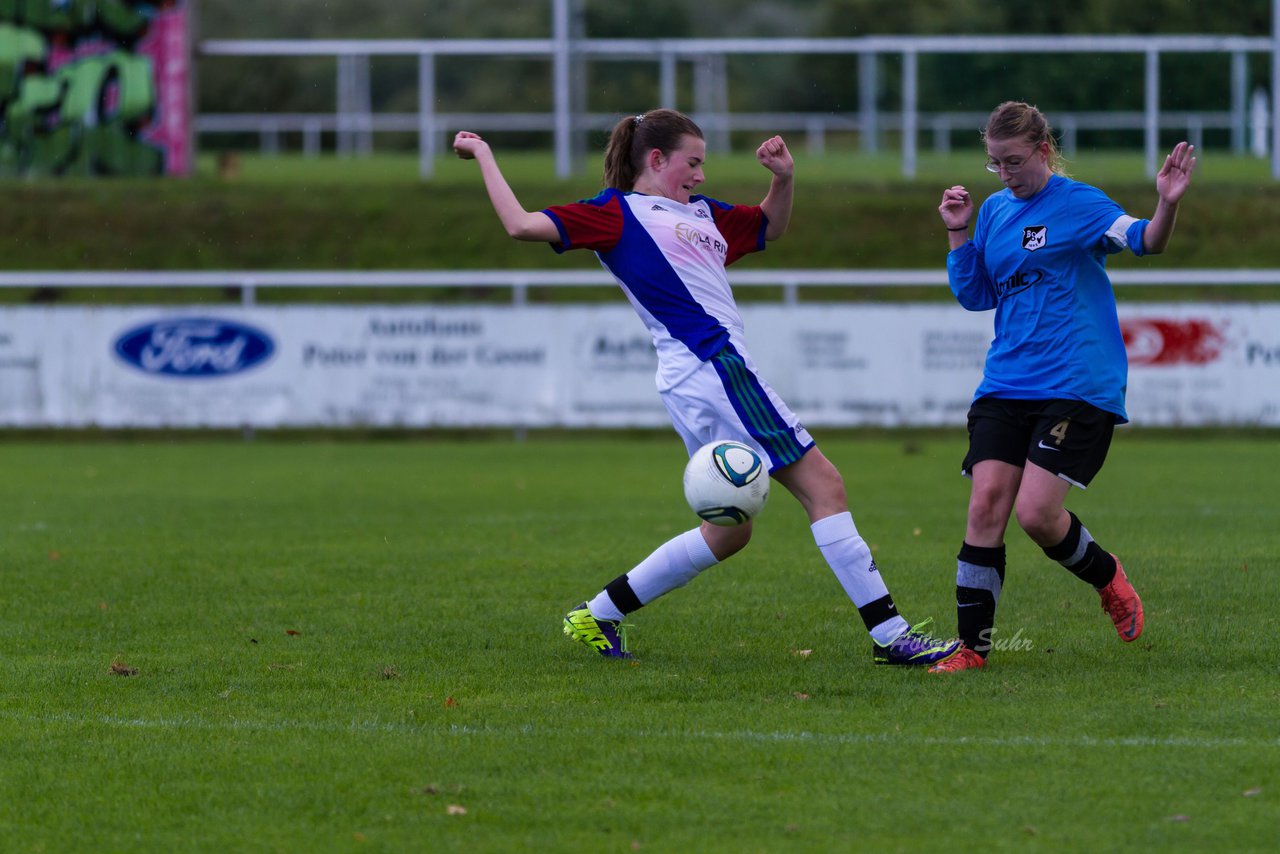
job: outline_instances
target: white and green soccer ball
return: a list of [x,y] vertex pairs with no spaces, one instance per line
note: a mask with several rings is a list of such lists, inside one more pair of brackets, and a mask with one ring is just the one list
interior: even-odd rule
[[684,492],[690,507],[700,518],[713,524],[724,526],[741,525],[756,516],[764,506],[769,492],[770,478],[763,462],[756,450],[746,444],[729,440],[719,440],[704,445],[691,456],[683,476]]

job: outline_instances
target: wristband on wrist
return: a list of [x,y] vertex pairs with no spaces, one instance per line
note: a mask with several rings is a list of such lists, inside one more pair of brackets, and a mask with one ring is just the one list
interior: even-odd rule
[[946,228],[947,231],[952,232],[966,231],[968,227],[967,224],[955,228],[949,227]]

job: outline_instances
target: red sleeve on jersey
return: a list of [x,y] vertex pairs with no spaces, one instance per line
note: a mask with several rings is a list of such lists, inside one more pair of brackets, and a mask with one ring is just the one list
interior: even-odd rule
[[734,205],[712,202],[710,206],[717,227],[728,243],[726,266],[733,263],[745,255],[765,248],[765,232],[768,222],[760,206]]
[[556,225],[560,234],[560,241],[551,245],[558,253],[574,249],[587,249],[597,251],[607,251],[615,247],[622,233],[623,219],[620,200],[616,194],[606,192],[588,201],[548,207],[543,212],[549,216]]

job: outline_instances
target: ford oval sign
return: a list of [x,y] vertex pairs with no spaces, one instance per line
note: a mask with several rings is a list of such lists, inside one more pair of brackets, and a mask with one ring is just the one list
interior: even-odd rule
[[228,320],[198,317],[167,319],[140,326],[125,333],[116,340],[114,348],[117,355],[129,365],[147,374],[187,378],[207,378],[231,375],[245,371],[267,360],[274,352],[274,343],[266,333],[245,324]]

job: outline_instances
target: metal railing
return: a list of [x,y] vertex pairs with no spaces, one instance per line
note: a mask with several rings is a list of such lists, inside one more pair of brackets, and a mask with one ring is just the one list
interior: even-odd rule
[[[510,288],[512,305],[526,305],[530,288],[568,288],[610,286],[616,284],[612,276],[602,269],[557,271],[534,270],[360,271],[129,271],[83,272],[34,271],[0,273],[0,288],[132,288],[181,289],[206,288],[237,289],[242,306],[255,306],[259,288],[353,288]],[[947,272],[941,268],[900,270],[792,269],[731,271],[729,278],[734,288],[780,287],[784,305],[798,304],[800,288],[847,287],[890,287],[947,286]],[[1280,268],[1261,269],[1227,269],[1109,270],[1109,277],[1116,286],[1280,286]]]
[[[1167,126],[1160,107],[1160,60],[1163,55],[1186,53],[1222,53],[1231,57],[1229,126],[1236,150],[1242,149],[1248,105],[1246,57],[1253,52],[1272,55],[1271,118],[1280,113],[1280,21],[1274,38],[1235,36],[1036,36],[883,36],[848,38],[634,39],[571,39],[561,15],[556,14],[553,39],[459,40],[207,40],[199,44],[200,57],[331,56],[336,60],[338,78],[335,131],[345,139],[369,133],[381,121],[370,108],[368,58],[376,56],[405,56],[418,58],[418,107],[413,124],[396,119],[396,129],[415,131],[419,134],[419,169],[423,177],[432,174],[446,116],[436,112],[436,63],[441,57],[476,56],[544,58],[550,62],[549,87],[554,96],[555,108],[536,122],[537,130],[549,126],[554,136],[557,174],[564,178],[573,172],[578,135],[591,126],[574,111],[586,83],[580,60],[653,62],[658,70],[660,104],[677,106],[677,64],[694,63],[694,114],[713,135],[731,127],[724,62],[728,56],[775,55],[849,55],[858,57],[856,126],[864,147],[874,151],[885,118],[877,107],[879,57],[897,56],[901,67],[901,105],[895,125],[901,132],[902,173],[914,178],[922,115],[919,100],[918,58],[925,54],[1132,54],[1144,57],[1142,125],[1147,175],[1154,176],[1159,148],[1159,129]],[[1273,177],[1280,178],[1280,121],[1269,121]],[[204,115],[197,126],[202,132],[215,132],[216,119]],[[1204,114],[1196,120],[1201,128],[1219,126]]]
[[[282,151],[281,134],[300,134],[304,156],[317,156],[323,149],[322,136],[346,131],[419,133],[420,117],[413,112],[370,113],[356,120],[329,113],[206,113],[195,118],[195,130],[200,134],[257,134],[261,153],[271,156]],[[770,112],[741,112],[710,118],[707,128],[766,133],[802,133],[806,151],[812,155],[825,153],[828,133],[860,133],[864,125],[856,113]],[[437,152],[446,150],[449,137],[458,130],[489,132],[554,132],[554,117],[549,113],[437,113],[434,120],[436,138],[428,147]],[[1079,131],[1145,131],[1147,116],[1139,111],[1091,111],[1056,113],[1051,119],[1061,134],[1061,148],[1068,157],[1076,156]],[[919,114],[917,125],[932,137],[932,149],[942,154],[951,150],[953,132],[963,131],[974,141],[988,114],[952,111]],[[1163,111],[1158,119],[1158,129],[1183,131],[1186,139],[1202,151],[1205,130],[1235,130],[1236,117],[1229,111]],[[573,126],[578,130],[608,131],[618,117],[614,114],[586,113],[577,116]],[[881,112],[876,120],[880,130],[901,131],[908,121],[900,112]]]

